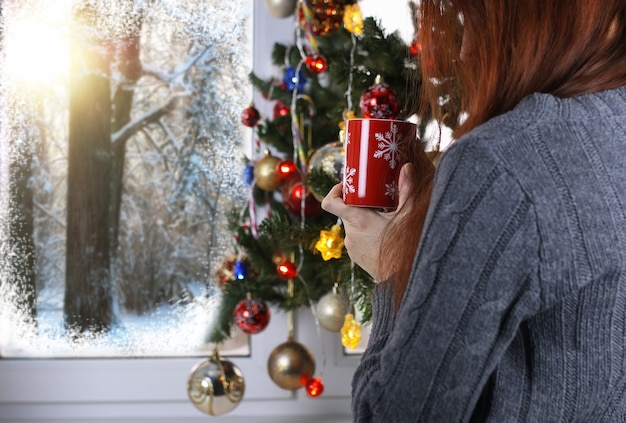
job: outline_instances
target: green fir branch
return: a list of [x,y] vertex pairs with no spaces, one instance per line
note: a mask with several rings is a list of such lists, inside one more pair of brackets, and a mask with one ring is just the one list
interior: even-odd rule
[[306,178],[306,183],[309,188],[317,197],[322,198],[332,189],[332,187],[341,181],[325,172],[321,169],[317,168],[313,168],[307,173]]

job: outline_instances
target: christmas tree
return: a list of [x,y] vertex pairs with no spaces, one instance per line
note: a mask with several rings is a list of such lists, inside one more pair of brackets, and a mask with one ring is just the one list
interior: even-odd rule
[[[211,342],[219,343],[229,337],[234,323],[247,334],[258,334],[268,325],[270,305],[289,311],[305,306],[316,306],[315,317],[325,329],[342,333],[342,344],[354,348],[358,342],[359,323],[353,320],[354,308],[360,311],[362,322],[371,318],[369,297],[374,284],[369,275],[352,262],[343,247],[343,233],[340,220],[321,209],[320,202],[333,185],[341,182],[343,162],[343,132],[347,119],[356,117],[406,120],[414,108],[408,93],[419,91],[420,78],[419,63],[419,42],[408,44],[396,33],[387,33],[374,18],[363,18],[357,0],[282,1],[266,2],[269,12],[278,17],[294,15],[297,22],[293,45],[274,44],[271,61],[283,72],[267,81],[251,73],[251,82],[274,107],[272,117],[261,117],[253,102],[243,109],[242,124],[254,129],[254,152],[247,160],[245,175],[249,201],[233,210],[229,220],[234,239],[233,253],[222,265],[217,274],[217,281],[223,295],[221,310],[209,338]],[[288,380],[270,372],[271,379],[284,389],[296,389],[306,386],[307,393],[313,397],[322,393],[322,380],[313,377],[314,370],[306,368],[302,377]],[[290,334],[289,341],[274,350],[278,356],[285,347],[306,360],[306,347],[298,344]],[[431,116],[421,116],[417,119],[421,136]],[[410,1],[407,6],[415,22],[417,6]]]

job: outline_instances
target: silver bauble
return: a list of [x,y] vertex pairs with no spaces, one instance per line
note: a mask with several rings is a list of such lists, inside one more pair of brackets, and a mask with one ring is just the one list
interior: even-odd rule
[[282,389],[291,390],[299,389],[305,386],[308,381],[312,378],[315,372],[315,361],[313,356],[307,347],[295,341],[290,337],[285,343],[281,344],[274,349],[270,355],[268,361],[268,372],[273,382]]
[[350,301],[348,295],[342,293],[335,287],[332,292],[329,293],[320,298],[316,308],[318,320],[321,326],[325,329],[332,332],[339,332],[343,325],[344,324],[345,316],[348,312],[350,307]]
[[220,416],[233,410],[243,398],[245,386],[243,375],[240,369],[228,360],[220,359],[216,351],[211,358],[200,361],[192,368],[188,380],[188,396],[194,406],[199,410],[205,413],[215,416]]
[[277,18],[286,18],[293,15],[296,9],[297,4],[298,0],[265,0],[265,4],[266,8],[271,15]]
[[[311,156],[308,162],[307,169],[307,173],[314,169],[317,169],[337,183],[341,182],[345,157],[345,153],[343,143],[337,141],[326,144],[315,151]],[[312,193],[317,200],[321,202],[327,193],[319,193],[312,189],[311,190]]]

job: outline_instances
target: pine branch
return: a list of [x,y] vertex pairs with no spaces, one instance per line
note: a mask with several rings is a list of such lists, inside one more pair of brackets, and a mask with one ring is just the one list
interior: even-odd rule
[[331,190],[333,186],[342,181],[332,177],[321,169],[317,168],[312,168],[306,177],[306,182],[310,190],[317,196],[321,198],[325,196]]

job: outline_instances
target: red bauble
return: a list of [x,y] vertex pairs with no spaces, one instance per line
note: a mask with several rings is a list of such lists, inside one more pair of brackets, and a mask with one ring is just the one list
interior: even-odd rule
[[297,171],[297,165],[291,160],[281,160],[277,165],[277,171],[281,178],[286,179],[294,175]]
[[328,63],[325,57],[321,55],[316,55],[312,56],[306,56],[305,63],[308,71],[315,75],[323,73],[328,68]]
[[239,302],[234,311],[234,319],[237,326],[244,332],[248,334],[256,334],[264,330],[268,324],[270,319],[270,311],[266,303],[262,300],[254,298],[248,298]]
[[324,390],[324,385],[321,377],[318,376],[307,381],[305,388],[308,395],[313,398],[321,396]]
[[284,117],[289,115],[290,113],[290,107],[282,101],[278,100],[275,104],[273,110],[274,116],[273,116],[275,120],[278,117]]
[[298,217],[301,215],[303,202],[302,200],[304,196],[304,213],[305,217],[314,217],[320,215],[322,211],[320,203],[315,198],[305,185],[300,174],[297,173],[286,179],[282,186],[282,198],[285,209],[290,213]]
[[360,101],[360,108],[364,117],[367,118],[390,119],[394,119],[400,114],[400,99],[396,91],[387,83],[381,82],[375,84],[366,90],[362,95]]
[[244,125],[248,127],[253,127],[257,124],[260,119],[260,115],[259,111],[255,108],[253,104],[252,104],[242,112],[241,120]]
[[295,278],[299,274],[296,266],[292,261],[287,260],[280,262],[277,266],[277,272],[279,276],[283,279],[287,280]]
[[421,44],[418,40],[414,40],[410,46],[409,49],[409,53],[410,51],[411,55],[416,56],[421,53],[422,49],[422,45]]

